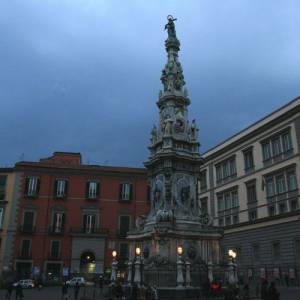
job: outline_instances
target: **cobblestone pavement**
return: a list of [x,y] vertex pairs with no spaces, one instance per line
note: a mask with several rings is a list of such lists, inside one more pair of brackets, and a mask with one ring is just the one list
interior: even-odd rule
[[[61,300],[61,287],[44,287],[41,291],[35,290],[24,290],[24,300]],[[280,300],[300,300],[300,288],[290,287],[292,288],[279,288],[280,293],[281,295]],[[84,295],[84,293],[88,296],[90,300],[108,300],[108,298],[103,296],[99,289],[91,287],[87,287],[86,289],[82,288],[80,290],[80,294],[78,300]],[[69,288],[69,300],[74,300],[74,290],[71,288]],[[5,296],[6,292],[5,290],[0,290],[0,300],[6,300]],[[15,300],[15,295],[14,291],[11,300]],[[215,300],[220,300],[223,298],[215,298]],[[257,300],[260,298],[250,298],[253,299]],[[214,298],[210,298],[210,300],[214,300]],[[188,300],[187,298],[183,300]]]

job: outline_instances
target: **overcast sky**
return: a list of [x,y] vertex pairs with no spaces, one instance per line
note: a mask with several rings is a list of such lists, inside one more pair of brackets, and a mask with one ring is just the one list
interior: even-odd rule
[[171,14],[178,19],[176,23],[177,36],[181,42],[180,57],[191,102],[189,109],[190,118],[196,118],[200,129],[201,152],[203,152],[296,97],[300,95],[300,17],[300,1],[276,0],[209,0],[181,1],[153,0],[141,1],[61,0],[0,0],[0,167],[12,165],[19,160],[35,160],[49,156],[55,151],[82,152],[84,163],[127,166],[141,166],[148,156],[149,131],[158,118],[156,103],[161,86],[160,79],[161,71],[166,61],[164,42],[167,36],[164,27],[167,15]]

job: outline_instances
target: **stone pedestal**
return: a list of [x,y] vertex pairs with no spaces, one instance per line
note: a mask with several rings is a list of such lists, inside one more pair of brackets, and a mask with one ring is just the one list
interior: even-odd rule
[[134,281],[133,279],[134,283],[136,283],[139,287],[141,283],[141,261],[140,256],[137,256],[135,262],[135,266]]
[[183,272],[183,263],[181,255],[178,255],[177,266],[177,287],[183,287],[184,283]]

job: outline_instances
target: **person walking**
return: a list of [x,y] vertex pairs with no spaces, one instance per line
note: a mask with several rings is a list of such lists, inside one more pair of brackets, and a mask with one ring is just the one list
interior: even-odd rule
[[276,282],[271,282],[270,286],[268,290],[268,298],[266,299],[271,300],[279,300],[280,294],[276,288],[275,283]]
[[261,285],[261,299],[264,300],[268,300],[268,282],[265,278]]
[[79,293],[80,289],[79,283],[77,281],[76,284],[74,288],[74,296],[75,300],[79,299],[78,298]]
[[12,295],[13,288],[12,284],[9,283],[7,286],[7,288],[6,299],[9,300],[11,299],[11,295]]
[[68,287],[65,281],[62,286],[62,300],[67,300],[68,298]]
[[249,285],[247,284],[245,284],[242,291],[242,300],[249,300],[250,298],[249,289]]
[[22,300],[24,298],[23,289],[20,283],[19,282],[16,288],[16,300]]

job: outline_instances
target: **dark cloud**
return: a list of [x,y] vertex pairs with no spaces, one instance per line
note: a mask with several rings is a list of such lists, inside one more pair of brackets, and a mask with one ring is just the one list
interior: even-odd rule
[[202,151],[206,150],[300,94],[300,58],[299,54],[300,42],[298,31],[300,23],[297,13],[300,7],[299,1],[197,1],[130,1],[62,0],[42,1],[32,0],[20,1],[13,0],[0,2],[0,60],[1,64],[0,81],[0,120],[1,150],[0,165],[11,165],[24,154],[24,159],[35,160],[49,155],[54,151],[81,151],[85,162],[103,164],[141,166],[148,155],[147,147],[152,124],[157,121],[158,113],[155,105],[160,87],[160,73],[166,59],[164,44],[166,34],[163,29],[168,13],[177,17],[177,33],[182,45],[180,56],[191,100],[190,116],[197,119],[201,129],[200,134]]

